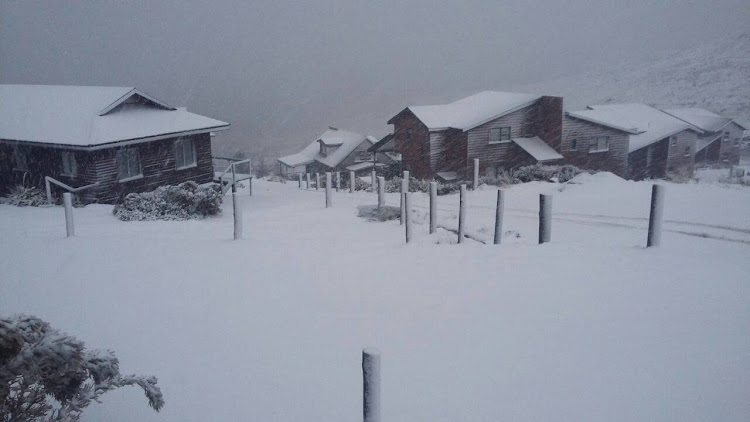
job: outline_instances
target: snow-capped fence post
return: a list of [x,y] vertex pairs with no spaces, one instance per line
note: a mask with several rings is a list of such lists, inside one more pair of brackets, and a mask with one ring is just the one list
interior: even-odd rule
[[326,172],[325,175],[326,184],[325,189],[325,194],[326,208],[328,208],[332,206],[332,176],[330,172]]
[[64,208],[65,212],[66,230],[66,236],[69,237],[74,236],[74,222],[73,218],[72,195],[70,192],[64,192],[63,195]]
[[385,206],[385,198],[384,193],[385,185],[385,178],[382,176],[378,176],[377,179],[378,204],[378,208],[381,208]]
[[503,189],[499,189],[497,193],[497,198],[495,218],[494,244],[501,244],[502,233],[503,217],[504,206],[505,198],[505,193]]
[[355,178],[356,176],[354,171],[350,171],[349,176],[350,174],[350,193],[354,193],[355,191],[355,186],[356,182]]
[[552,200],[552,196],[550,195],[540,194],[539,224],[539,234],[538,243],[541,244],[550,242],[551,238],[551,222]]
[[319,190],[320,186],[320,174],[316,172],[315,174],[316,178],[316,184],[315,189],[318,190]]
[[380,365],[381,361],[380,356],[380,350],[373,348],[365,348],[362,352],[363,390],[363,416],[364,422],[380,422],[381,406],[381,386]]
[[463,243],[464,241],[466,220],[466,184],[461,184],[460,187],[459,215],[458,230],[458,243]]
[[300,172],[298,175],[298,188],[301,189],[302,187],[302,175]]
[[479,186],[479,159],[474,159],[473,162],[473,190],[477,190]]
[[647,247],[658,246],[661,242],[661,237],[663,216],[665,189],[663,185],[655,184],[652,187],[652,191],[650,207],[650,212],[647,241]]
[[406,243],[410,243],[412,236],[412,225],[410,215],[411,206],[410,208],[411,196],[412,194],[409,192],[404,193],[405,213],[404,217],[405,221],[405,229]]
[[242,239],[242,212],[237,195],[235,188],[232,192],[233,218],[234,216],[234,240]]
[[310,173],[306,173],[306,189],[309,190],[310,188],[310,180],[311,178]]
[[437,182],[429,182],[429,208],[430,214],[429,229],[429,233],[431,234],[435,233],[437,225]]
[[405,195],[409,190],[409,171],[403,171],[403,177],[401,182],[400,199],[401,199],[400,204],[400,224],[402,225],[404,224],[405,208]]
[[340,191],[341,181],[341,175],[339,171],[337,171],[336,174],[336,192],[338,192]]

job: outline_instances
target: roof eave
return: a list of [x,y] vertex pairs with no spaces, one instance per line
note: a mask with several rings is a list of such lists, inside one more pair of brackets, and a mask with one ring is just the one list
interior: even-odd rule
[[522,104],[498,114],[491,117],[472,124],[465,128],[460,128],[465,132],[475,128],[489,122],[509,114],[520,110],[534,104],[542,98],[540,95],[539,97]]
[[585,121],[602,126],[617,130],[631,134],[636,135],[644,133],[646,131],[640,131],[634,128],[626,128],[611,124],[607,123],[581,115],[575,114],[575,112],[566,112],[565,115],[569,117]]

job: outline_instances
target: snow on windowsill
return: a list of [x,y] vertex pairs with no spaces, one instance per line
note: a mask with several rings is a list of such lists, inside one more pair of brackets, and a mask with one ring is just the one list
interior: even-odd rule
[[507,144],[512,142],[512,140],[506,140],[502,141],[489,141],[488,144],[490,145],[503,144]]
[[118,183],[123,183],[138,180],[143,178],[144,177],[143,174],[141,174],[139,175],[118,180]]
[[177,171],[189,169],[198,167],[197,166],[197,163],[194,163],[186,166],[178,167],[175,168],[176,172]]
[[589,150],[589,153],[600,153],[607,152],[610,150],[608,149],[602,149],[600,150]]

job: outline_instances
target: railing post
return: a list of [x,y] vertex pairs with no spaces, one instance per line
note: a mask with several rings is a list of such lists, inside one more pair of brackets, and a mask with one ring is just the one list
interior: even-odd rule
[[318,190],[319,190],[320,186],[320,174],[316,172],[315,174],[316,178],[316,184],[315,189]]
[[66,230],[66,236],[70,237],[74,236],[74,222],[73,217],[72,198],[72,194],[66,191],[63,195],[63,199],[65,212]]
[[301,189],[302,187],[302,174],[300,173],[298,173],[298,188]]
[[550,195],[540,194],[539,223],[539,236],[538,243],[541,244],[550,242],[551,238],[551,228],[552,196]]
[[331,172],[326,172],[325,175],[326,184],[325,189],[325,196],[326,208],[328,208],[332,206],[332,177]]
[[365,348],[362,352],[363,390],[363,416],[364,422],[380,422],[381,418],[381,385],[380,366],[381,362],[379,350],[374,348]]
[[461,184],[460,187],[459,213],[458,234],[458,243],[463,243],[465,235],[466,213],[466,184]]
[[385,182],[385,178],[382,176],[378,176],[377,179],[378,204],[378,208],[381,208],[385,206],[384,188]]
[[45,176],[45,185],[46,191],[47,201],[49,205],[52,205],[52,201],[51,184],[49,178],[49,176]]
[[410,209],[411,211],[410,203],[410,199],[412,194],[409,192],[404,193],[405,213],[404,220],[405,218],[405,229],[406,243],[410,242],[412,238],[412,225],[410,215]]
[[505,198],[504,199],[505,193],[503,189],[499,189],[497,193],[497,198],[495,218],[494,244],[501,244],[502,236],[503,215]]
[[371,172],[371,184],[372,192],[376,192],[377,186],[376,182],[377,182],[376,170],[375,172],[374,168]]
[[430,214],[429,229],[429,233],[431,234],[435,233],[437,226],[437,182],[434,181],[429,183],[429,206]]
[[248,180],[249,196],[252,196],[253,184],[253,177],[251,176]]
[[403,171],[403,176],[401,181],[400,198],[400,224],[402,225],[404,224],[405,206],[405,195],[409,190],[409,179],[410,175],[409,171]]
[[652,186],[652,190],[647,242],[647,247],[659,246],[661,242],[661,237],[663,218],[663,214],[665,190],[663,185],[655,184]]
[[310,188],[311,178],[310,173],[306,173],[306,189],[309,190]]
[[473,162],[474,165],[473,170],[473,190],[477,190],[479,186],[479,159],[474,159]]
[[336,192],[338,192],[340,191],[341,181],[341,175],[340,171],[337,171],[336,174]]
[[234,240],[242,239],[242,212],[236,191],[233,186],[232,193],[232,201],[234,221]]
[[356,179],[355,181],[356,176],[354,171],[350,171],[350,193],[354,193],[355,191]]

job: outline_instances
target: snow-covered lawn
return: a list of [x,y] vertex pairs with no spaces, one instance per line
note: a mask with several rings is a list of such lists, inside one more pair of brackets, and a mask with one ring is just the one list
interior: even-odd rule
[[[324,191],[300,191],[295,184],[256,182],[253,198],[242,194],[245,240],[232,241],[231,200],[224,204],[224,216],[200,221],[172,222],[122,222],[113,218],[110,206],[95,205],[75,210],[77,236],[66,240],[62,208],[18,208],[0,204],[0,314],[31,312],[96,347],[116,350],[123,371],[158,375],[167,402],[162,414],[152,412],[137,389],[113,392],[84,415],[88,421],[352,421],[361,419],[361,348],[374,345],[383,351],[383,421],[604,420],[747,421],[750,406],[750,187],[667,183],[665,231],[661,248],[645,249],[650,184],[627,182],[600,173],[576,184],[531,183],[512,187],[507,193],[504,245],[498,246],[471,241],[455,246],[455,234],[445,230],[427,236],[427,197],[414,193],[415,242],[407,245],[399,222],[371,223],[356,217],[356,205],[375,204],[375,194],[337,192],[333,209],[324,209]],[[477,240],[492,241],[495,190],[486,188],[469,193],[468,233]],[[552,243],[536,246],[538,193],[554,193]],[[440,226],[456,228],[457,195],[439,197]],[[398,194],[388,194],[388,204],[398,204]]]

